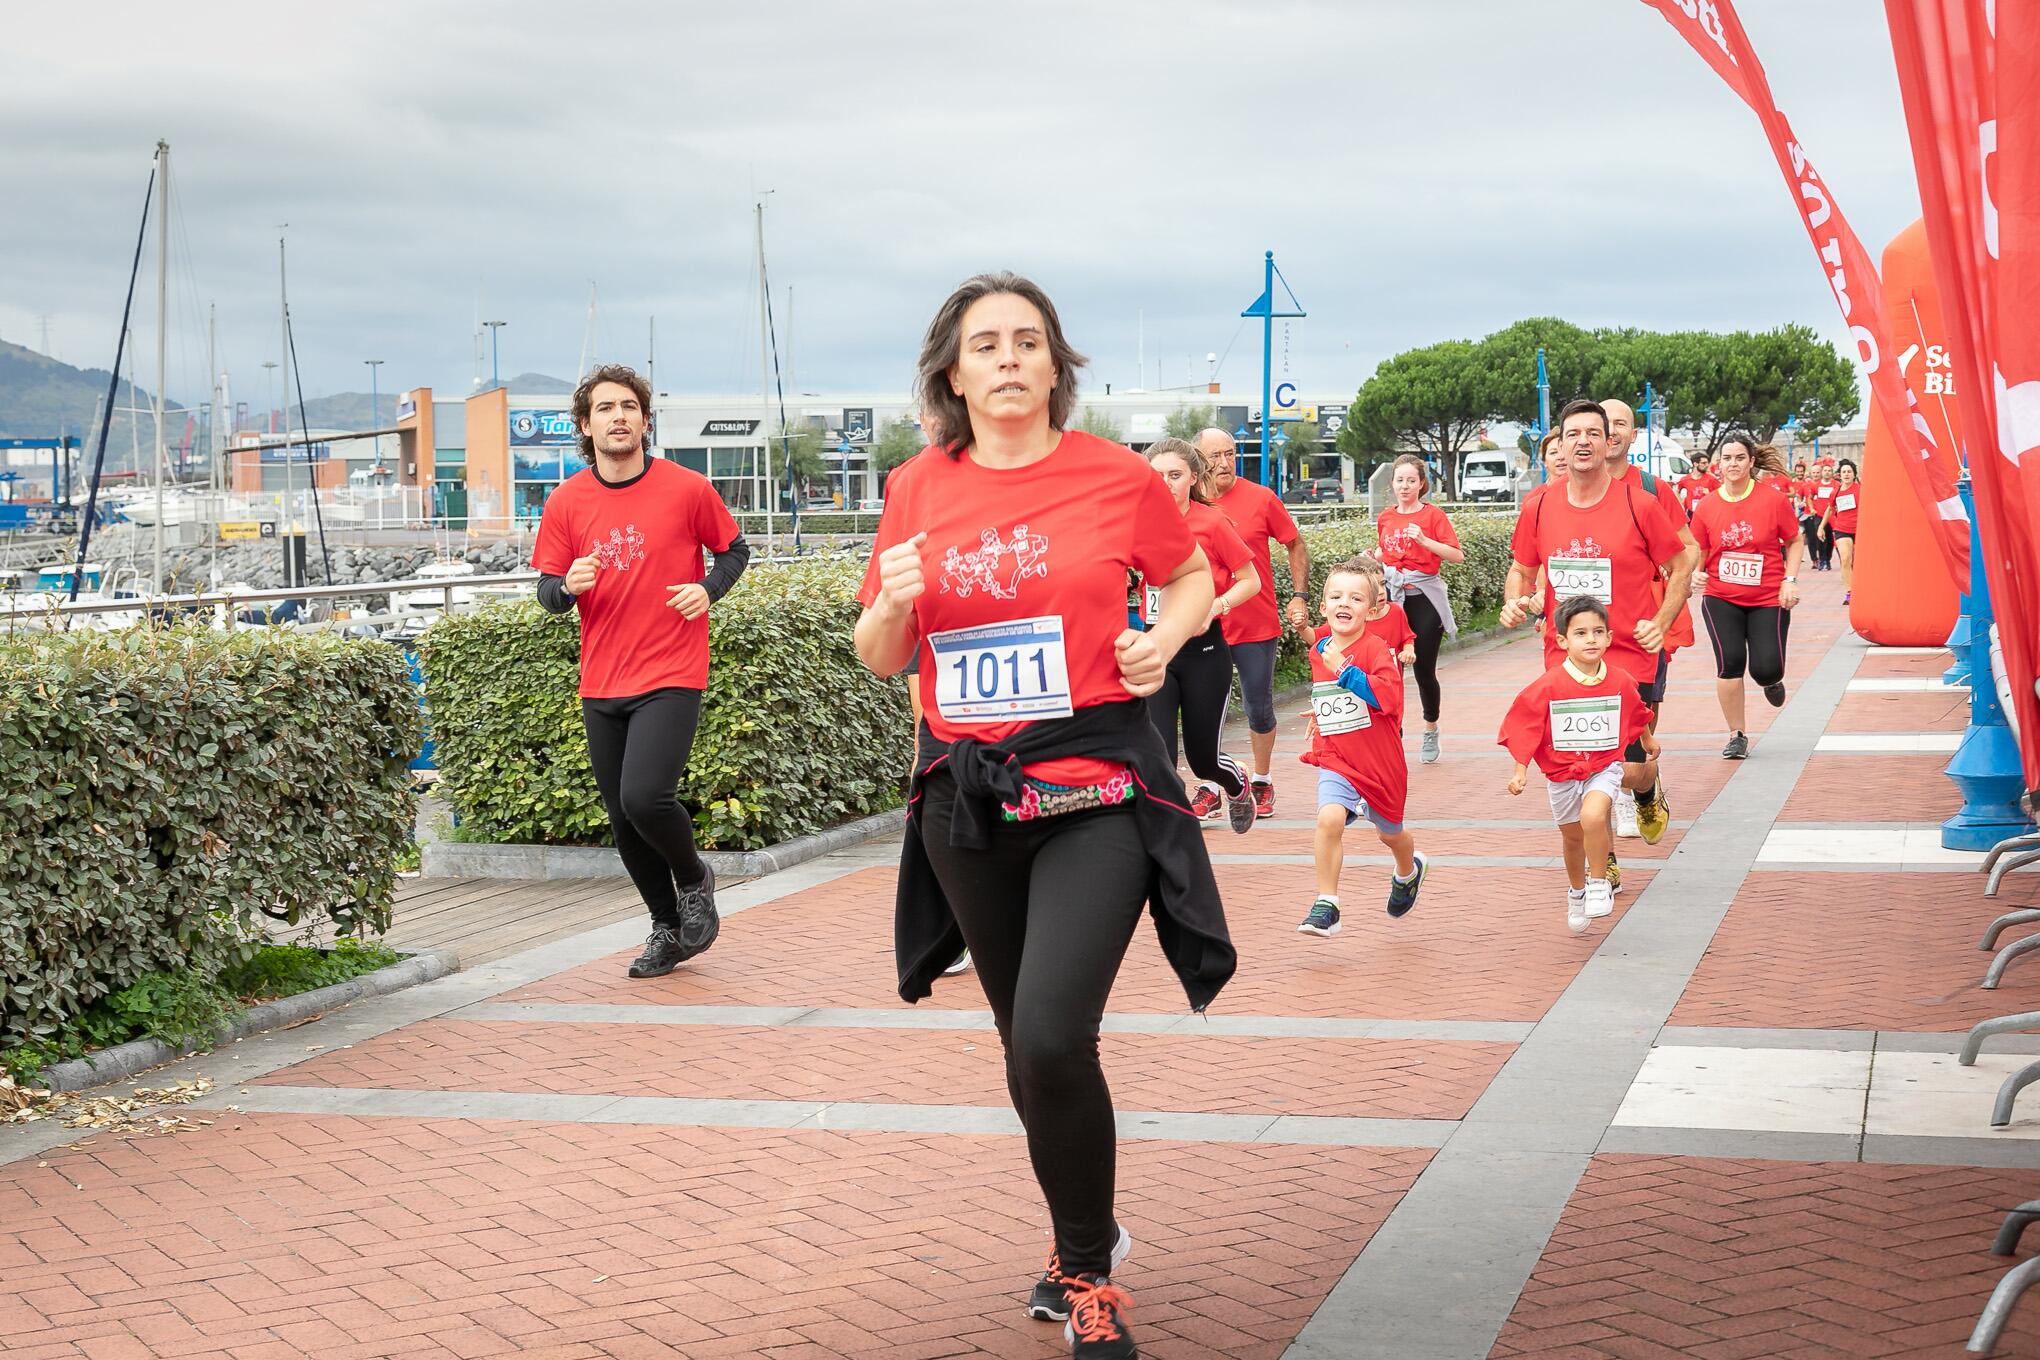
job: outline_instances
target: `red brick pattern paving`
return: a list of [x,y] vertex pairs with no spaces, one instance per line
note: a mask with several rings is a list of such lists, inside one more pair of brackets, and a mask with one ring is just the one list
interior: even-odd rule
[[[1294,932],[1315,892],[1308,865],[1220,865],[1216,869],[1241,959],[1240,971],[1215,1004],[1215,1013],[1522,1021],[1539,1019],[1597,946],[1602,930],[1575,937],[1566,931],[1563,880],[1556,870],[1442,868],[1426,885],[1418,908],[1399,922],[1385,917],[1386,869],[1350,867],[1343,885],[1347,906],[1343,934],[1325,941]],[[507,1001],[741,1005],[898,1006],[891,953],[892,871],[874,869],[734,916],[714,950],[663,979],[624,984],[622,975],[630,950],[506,994]],[[1180,1013],[1187,1003],[1147,924],[1139,926],[1109,1006],[1115,1012]],[[982,1009],[986,1002],[973,974],[940,981],[927,1005]],[[1628,869],[1614,920],[1650,877],[1641,866]]]
[[[1991,919],[2040,898],[2040,884],[2013,875],[1999,899],[1985,899],[1974,875],[1762,872],[1749,875],[1669,1021],[1675,1025],[1959,1031],[1993,1015],[2040,1007],[2040,969],[2030,960],[2013,964],[2002,987],[1993,993],[1977,987],[1992,957],[1974,948]],[[2008,932],[2007,942],[2030,932],[2030,927]]]
[[1875,821],[1939,823],[1957,812],[1963,803],[1959,791],[1943,773],[1950,757],[1945,753],[1905,754],[1869,754],[1838,753],[1812,755],[1778,819],[1783,822],[1840,822]]
[[[909,1031],[786,1027],[765,1028],[435,1020],[285,1068],[263,1080],[269,1084],[803,1101],[1008,1105],[998,1036],[990,1030]],[[1462,1117],[1514,1049],[1510,1044],[1106,1033],[1101,1040],[1104,1065],[1119,1108],[1166,1111],[1454,1119]]]
[[1883,677],[1940,678],[1953,662],[1952,653],[1937,648],[1933,653],[1922,655],[1891,655],[1872,652],[1864,656],[1856,673],[1858,678]]
[[[205,1355],[254,1358],[690,1356],[690,1360],[1054,1355],[1061,1329],[1025,1319],[1019,1303],[1046,1253],[1046,1227],[1018,1139],[778,1132],[243,1115],[232,1136],[106,1144],[0,1168],[0,1319],[10,1360]],[[1429,1159],[1424,1150],[1128,1143],[1119,1156],[1119,1207],[1137,1250],[1118,1278],[1134,1293],[1141,1351],[1158,1359],[1276,1358]]]
[[[1983,1302],[2010,1261],[1987,1254],[2004,1210],[2034,1194],[2032,1173],[1968,1168],[1794,1163],[1616,1155],[1595,1157],[1491,1354],[1496,1357],[1619,1357],[1623,1360],[1853,1360],[1871,1357],[1957,1357]],[[2013,1356],[2040,1353],[2040,1311],[2030,1299],[2014,1316],[1997,1354]]]
[[1862,692],[1845,694],[1826,729],[1830,733],[1902,733],[1961,732],[1967,726],[1969,697],[1960,691],[1926,692]]

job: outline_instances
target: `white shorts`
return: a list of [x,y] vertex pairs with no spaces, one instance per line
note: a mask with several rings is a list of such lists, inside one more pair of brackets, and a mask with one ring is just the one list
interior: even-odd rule
[[1598,792],[1613,800],[1622,787],[1623,767],[1619,760],[1586,779],[1548,783],[1549,800],[1556,824],[1564,825],[1580,821],[1584,797],[1591,792]]

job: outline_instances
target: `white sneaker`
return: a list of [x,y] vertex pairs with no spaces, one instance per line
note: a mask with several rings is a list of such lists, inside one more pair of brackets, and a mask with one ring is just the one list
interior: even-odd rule
[[1586,890],[1569,890],[1567,896],[1567,924],[1572,933],[1583,933],[1588,923]]
[[1613,804],[1615,833],[1618,837],[1635,838],[1641,835],[1634,793],[1625,787],[1621,789]]
[[1611,915],[1613,893],[1606,879],[1590,879],[1584,898],[1584,916],[1593,920]]

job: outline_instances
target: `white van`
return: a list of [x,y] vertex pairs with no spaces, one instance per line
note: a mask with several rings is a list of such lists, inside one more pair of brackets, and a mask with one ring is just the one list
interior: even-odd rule
[[1463,457],[1458,485],[1459,498],[1466,501],[1489,501],[1505,502],[1513,499],[1515,480],[1510,468],[1510,457],[1506,452],[1489,450],[1469,453]]

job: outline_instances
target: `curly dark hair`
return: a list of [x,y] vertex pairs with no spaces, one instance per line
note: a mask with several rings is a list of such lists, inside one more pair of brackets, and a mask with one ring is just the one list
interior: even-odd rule
[[[648,453],[653,447],[653,420],[652,392],[649,382],[627,364],[604,364],[592,369],[576,387],[571,399],[571,416],[577,429],[581,429],[592,417],[592,393],[595,387],[605,382],[629,387],[637,398],[646,417],[646,424],[642,447]],[[592,437],[584,431],[578,437],[577,448],[583,460],[592,465],[595,455]]]

